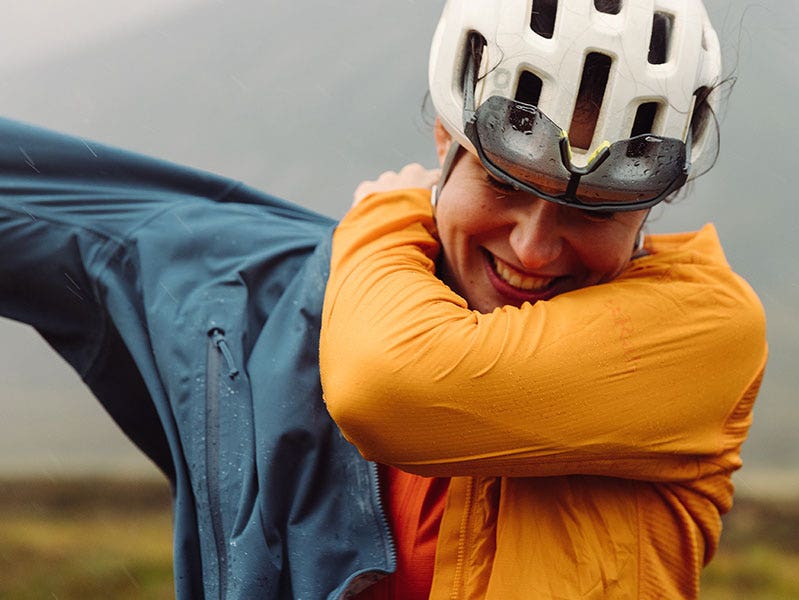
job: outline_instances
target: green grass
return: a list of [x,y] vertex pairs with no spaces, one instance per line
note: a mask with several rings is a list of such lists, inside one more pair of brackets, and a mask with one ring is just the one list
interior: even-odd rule
[[[169,490],[165,483],[158,481],[81,480],[43,481],[12,480],[0,482],[0,599],[115,600],[160,600],[174,597],[171,564],[171,523]],[[701,599],[706,600],[799,600],[799,502],[756,501],[742,497],[727,517],[719,553],[703,574]]]
[[169,489],[164,483],[151,481],[139,482],[83,480],[66,482],[12,481],[0,484],[0,599],[110,599],[166,599],[174,597],[171,564],[172,549]]
[[706,600],[799,600],[799,502],[757,500],[749,498],[737,498],[733,509],[724,519],[724,529],[718,553],[703,573],[701,599]]

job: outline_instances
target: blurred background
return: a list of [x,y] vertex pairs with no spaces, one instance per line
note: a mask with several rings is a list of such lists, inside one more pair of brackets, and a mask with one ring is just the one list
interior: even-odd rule
[[[269,0],[70,0],[0,0],[0,115],[21,120],[223,174],[337,218],[344,214],[356,183],[412,161],[434,165],[430,124],[423,116],[427,51],[443,0],[401,0],[393,2],[316,0],[312,3]],[[722,41],[727,71],[738,79],[723,113],[721,154],[716,168],[693,185],[692,193],[674,205],[654,211],[649,230],[660,232],[695,229],[710,220],[716,224],[732,266],[752,283],[766,307],[771,357],[736,485],[749,521],[727,527],[752,549],[764,530],[799,540],[799,529],[788,520],[799,496],[798,390],[799,322],[799,224],[790,174],[794,167],[799,129],[793,111],[799,91],[796,63],[799,4],[792,2],[751,3],[740,0],[706,1]],[[4,567],[35,561],[20,539],[29,538],[37,516],[80,514],[80,493],[104,489],[111,499],[136,498],[144,483],[125,488],[124,482],[151,482],[151,518],[105,532],[113,539],[132,539],[168,512],[168,498],[158,474],[117,429],[69,368],[28,328],[0,320],[0,508],[19,511],[25,505],[29,519],[12,538],[11,520],[0,517],[0,597],[51,597],[52,588],[25,596],[26,587],[2,588]],[[757,578],[775,560],[762,553],[739,558],[755,572],[749,588],[767,589]],[[146,577],[121,559],[121,580],[140,598]],[[799,573],[798,542],[779,542],[792,573]],[[169,543],[168,525],[154,528],[154,544]],[[65,577],[93,580],[89,566]],[[727,567],[731,577],[743,570],[731,559]],[[50,524],[54,527],[75,525],[74,519]]]

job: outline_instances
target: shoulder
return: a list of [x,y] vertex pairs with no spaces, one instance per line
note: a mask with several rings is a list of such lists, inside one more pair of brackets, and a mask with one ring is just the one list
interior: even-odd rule
[[646,238],[647,256],[635,260],[619,279],[623,281],[646,280],[650,282],[654,279],[666,285],[680,302],[707,308],[715,308],[720,316],[740,318],[747,317],[753,326],[765,327],[765,315],[758,296],[746,280],[736,273],[728,263],[715,228],[712,224],[706,224],[703,228],[695,232],[654,235]]
[[739,379],[740,389],[748,388],[762,372],[767,353],[765,311],[756,293],[746,280],[735,272],[727,261],[714,225],[708,224],[696,232],[652,236],[647,238],[646,245],[650,253],[647,257],[635,260],[619,280],[634,283],[645,282],[650,286],[648,299],[657,298],[664,320],[666,311],[679,311],[687,316],[681,322],[684,328],[679,337],[692,346],[704,349],[703,357],[695,357],[706,364],[708,376],[716,371],[719,379],[729,381]]

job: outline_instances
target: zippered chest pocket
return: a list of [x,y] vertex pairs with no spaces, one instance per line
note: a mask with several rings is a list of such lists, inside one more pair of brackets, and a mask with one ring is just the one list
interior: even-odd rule
[[[231,507],[226,505],[233,498],[237,498],[241,488],[242,469],[247,467],[242,462],[249,453],[243,448],[231,448],[231,429],[241,429],[242,438],[238,443],[244,446],[248,428],[240,426],[251,422],[251,408],[248,404],[249,397],[240,384],[241,374],[223,329],[214,326],[207,333],[205,397],[205,474],[208,512],[206,516],[212,532],[213,547],[205,550],[211,552],[218,569],[219,597],[226,598],[228,586],[227,575],[229,571],[228,545],[232,536]],[[237,449],[238,462],[232,457]]]

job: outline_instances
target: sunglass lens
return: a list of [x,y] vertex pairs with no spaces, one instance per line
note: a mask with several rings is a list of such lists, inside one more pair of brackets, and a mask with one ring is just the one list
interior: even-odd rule
[[685,180],[686,145],[679,140],[647,134],[616,142],[609,146],[607,156],[590,172],[581,176],[574,196],[565,197],[572,174],[565,164],[560,149],[561,129],[537,108],[502,97],[492,96],[477,109],[474,119],[467,128],[467,134],[482,152],[481,159],[511,182],[519,183],[549,199],[561,202],[585,205],[633,205],[658,202],[666,193],[679,187]]
[[677,140],[649,135],[644,135],[610,145],[608,158],[594,171],[582,177],[577,193],[579,200],[586,203],[637,203],[653,200],[669,189],[683,174],[685,162],[685,145]]
[[477,112],[476,131],[483,151],[492,164],[511,178],[524,183],[535,189],[554,196],[565,192],[569,177],[569,173],[562,163],[558,142],[561,130],[536,108],[498,97],[492,97],[480,106]]

